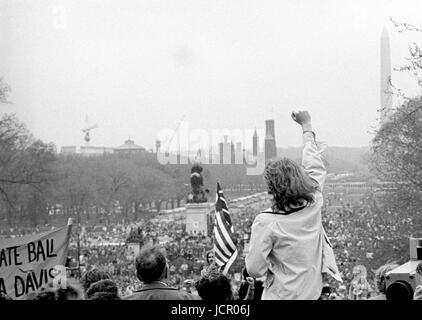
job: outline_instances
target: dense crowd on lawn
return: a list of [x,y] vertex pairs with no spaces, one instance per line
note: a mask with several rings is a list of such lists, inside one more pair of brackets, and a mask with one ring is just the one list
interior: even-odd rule
[[[202,272],[208,265],[206,259],[207,253],[212,251],[212,238],[208,235],[191,235],[186,232],[184,214],[171,214],[147,220],[141,220],[134,223],[99,226],[92,228],[85,227],[74,232],[71,240],[69,254],[72,258],[69,264],[73,270],[72,276],[77,277],[78,273],[95,268],[101,269],[113,275],[121,295],[128,295],[139,288],[139,282],[136,278],[135,273],[134,259],[136,254],[135,250],[131,250],[132,246],[149,244],[158,245],[164,249],[169,263],[169,274],[166,282],[177,289],[189,290],[192,283],[200,278]],[[268,206],[269,202],[260,200],[249,203],[247,207],[233,205],[231,209],[236,236],[238,240],[239,256],[231,268],[233,279],[232,283],[235,287],[239,286],[243,265],[244,249],[249,237],[254,215]],[[77,258],[79,254],[81,265],[80,272],[77,266]]]
[[[129,296],[139,289],[141,284],[136,275],[135,259],[137,245],[156,245],[164,249],[169,267],[166,283],[170,286],[182,291],[195,292],[194,284],[200,280],[209,266],[206,254],[212,250],[212,241],[209,235],[192,236],[186,233],[183,214],[159,215],[152,219],[128,223],[103,225],[79,228],[75,226],[70,245],[68,264],[71,278],[79,279],[81,275],[92,270],[99,270],[108,274],[117,288],[118,297]],[[322,212],[323,223],[333,245],[338,266],[343,278],[342,284],[327,279],[327,284],[332,287],[331,299],[366,299],[378,294],[374,276],[375,269],[389,262],[403,263],[408,260],[400,248],[404,241],[407,245],[407,236],[401,231],[409,221],[405,217],[393,221],[376,204],[372,196],[368,195],[358,203],[353,204],[347,203],[347,199],[336,198],[327,200]],[[239,256],[233,265],[228,276],[234,292],[238,291],[245,279],[242,272],[253,220],[258,213],[270,205],[268,199],[258,199],[245,205],[239,204],[229,204],[235,231],[238,239]],[[27,234],[28,230],[12,230],[11,233],[15,236]],[[36,233],[44,230],[31,230],[30,233]],[[78,254],[81,265],[78,269]]]
[[[333,245],[338,265],[344,281],[340,283],[328,279],[327,283],[333,288],[332,298],[345,299],[365,299],[376,295],[375,270],[386,263],[393,262],[402,263],[409,259],[399,252],[399,245],[408,241],[406,237],[397,233],[398,224],[406,224],[408,220],[402,219],[393,223],[383,215],[383,211],[377,207],[370,194],[359,202],[353,204],[347,203],[347,199],[336,199],[330,202],[338,205],[325,206],[323,210],[323,223]],[[114,275],[121,295],[128,295],[139,287],[133,262],[134,256],[128,253],[126,241],[129,234],[133,241],[143,244],[157,244],[164,248],[169,262],[169,271],[168,284],[176,288],[189,291],[192,283],[200,278],[202,270],[207,266],[206,255],[212,248],[211,238],[207,236],[191,236],[186,233],[183,215],[157,217],[149,221],[133,223],[129,225],[106,226],[104,230],[91,231],[86,233],[81,244],[82,256],[86,251],[86,265],[82,269],[97,267]],[[237,235],[240,255],[231,269],[232,285],[237,289],[240,283],[245,247],[248,242],[254,217],[262,210],[269,206],[269,200],[261,200],[246,205],[232,206],[231,211],[235,231]],[[353,284],[360,272],[366,280],[358,294],[352,294],[355,289]],[[116,243],[120,241],[120,245],[104,245],[107,241]],[[72,249],[76,257],[76,244],[72,243]]]

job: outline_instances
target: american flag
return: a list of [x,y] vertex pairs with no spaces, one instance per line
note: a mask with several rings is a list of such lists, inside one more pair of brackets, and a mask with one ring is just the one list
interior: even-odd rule
[[214,232],[214,245],[215,261],[225,275],[226,274],[235,260],[238,254],[237,245],[237,240],[234,236],[234,231],[227,205],[227,203],[225,199],[219,183],[217,181],[216,206]]

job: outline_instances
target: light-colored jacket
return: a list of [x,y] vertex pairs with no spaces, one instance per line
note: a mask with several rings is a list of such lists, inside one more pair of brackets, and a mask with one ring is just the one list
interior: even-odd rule
[[303,135],[304,147],[302,157],[302,164],[309,176],[318,183],[319,187],[314,196],[314,203],[298,211],[285,215],[274,213],[269,209],[261,213],[255,218],[252,229],[249,253],[246,258],[246,267],[249,274],[253,277],[257,278],[265,276],[264,289],[262,296],[262,300],[315,300],[320,297],[323,284],[322,273],[328,273],[338,281],[342,281],[336,264],[333,249],[322,225],[321,216],[321,210],[323,203],[322,191],[326,175],[326,170],[322,160],[321,153],[315,141],[314,134],[306,131]]

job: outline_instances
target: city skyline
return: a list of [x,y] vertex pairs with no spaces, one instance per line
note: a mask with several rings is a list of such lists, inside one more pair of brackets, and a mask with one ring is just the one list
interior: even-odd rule
[[390,35],[392,76],[396,85],[409,95],[417,93],[414,83],[408,76],[393,70],[405,63],[409,44],[420,39],[420,34],[398,33],[388,18],[419,25],[418,13],[422,7],[421,1],[382,1],[378,3],[317,1],[311,5],[298,1],[257,3],[235,1],[229,4],[217,2],[209,6],[199,2],[181,1],[171,4],[158,1],[128,2],[126,7],[118,7],[115,2],[104,1],[101,6],[79,2],[59,2],[47,1],[41,6],[35,1],[28,4],[5,0],[0,3],[0,74],[11,87],[11,105],[2,105],[2,112],[15,112],[36,137],[46,142],[54,142],[58,147],[84,144],[82,129],[86,115],[99,126],[91,134],[91,144],[97,146],[116,146],[129,137],[146,149],[154,149],[159,131],[175,128],[184,115],[193,129],[201,129],[210,132],[214,129],[235,128],[242,130],[264,129],[265,119],[274,119],[277,124],[276,139],[279,147],[298,146],[301,142],[298,127],[289,119],[292,109],[309,108],[319,138],[332,146],[360,147],[369,145],[373,131],[379,123],[380,93],[380,39],[383,26],[387,25]]

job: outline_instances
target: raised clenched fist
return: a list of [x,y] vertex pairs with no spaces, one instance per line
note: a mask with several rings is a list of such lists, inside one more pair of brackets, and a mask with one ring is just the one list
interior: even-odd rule
[[304,111],[300,110],[298,111],[293,111],[291,115],[292,119],[296,122],[301,125],[308,124],[311,122],[311,118],[309,112],[305,110]]

